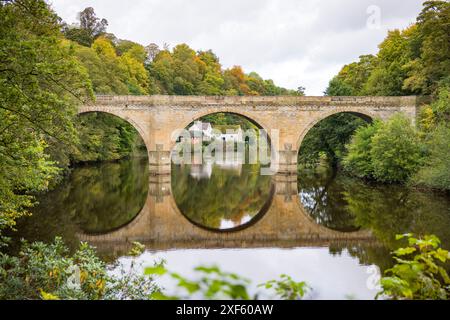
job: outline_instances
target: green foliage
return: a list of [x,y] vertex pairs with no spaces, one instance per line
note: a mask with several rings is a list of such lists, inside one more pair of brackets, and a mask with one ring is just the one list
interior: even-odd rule
[[302,95],[302,93],[294,90],[289,90],[275,86],[272,80],[264,80],[256,73],[245,74],[239,65],[223,71],[218,58],[211,50],[195,52],[187,44],[181,44],[176,46],[172,51],[166,50],[158,51],[155,57],[147,67],[151,78],[151,82],[155,84],[152,93],[156,93],[174,95]]
[[98,19],[92,7],[88,7],[78,14],[79,22],[79,26],[69,26],[66,24],[63,25],[63,30],[64,36],[68,39],[76,42],[84,46],[90,47],[95,39],[106,31],[106,27],[108,23],[106,19]]
[[[156,300],[172,300],[197,298],[206,299],[222,299],[243,300],[258,299],[259,292],[252,297],[248,294],[248,289],[250,285],[250,281],[237,274],[222,271],[218,266],[207,267],[203,266],[196,267],[194,270],[199,276],[194,280],[187,279],[179,274],[168,271],[163,262],[152,267],[145,268],[145,274],[152,276],[160,276],[167,275],[176,282],[176,287],[187,294],[180,293],[170,296],[166,295],[162,290],[156,291],[151,297]],[[287,275],[281,275],[279,280],[273,280],[259,285],[258,287],[271,291],[275,291],[277,297],[283,300],[300,300],[308,292],[309,288],[305,282],[297,282]]]
[[151,278],[123,273],[119,276],[108,276],[106,265],[96,255],[94,249],[85,243],[81,244],[72,256],[60,238],[56,238],[52,244],[45,244],[41,242],[37,242],[30,244],[24,242],[19,256],[15,257],[0,253],[0,278],[2,285],[0,289],[0,299],[87,299],[91,300],[104,299],[145,299],[157,289]]
[[84,115],[79,116],[76,123],[80,139],[80,143],[71,156],[74,163],[83,162],[91,162],[117,160],[131,156],[139,148],[144,149],[144,143],[138,132],[134,128],[131,124],[115,116],[103,113],[89,113]]
[[427,1],[423,3],[424,8],[417,18],[417,35],[411,40],[411,45],[414,55],[411,61],[405,67],[408,72],[408,77],[404,82],[404,88],[423,94],[434,94],[443,82],[448,82],[450,71],[450,33],[450,3],[447,1]]
[[395,96],[411,94],[412,92],[403,88],[403,84],[407,76],[407,71],[405,66],[411,59],[412,54],[411,49],[411,42],[417,31],[416,27],[413,26],[403,31],[395,30],[389,32],[385,40],[380,44],[375,65],[363,88],[362,92],[367,95]]
[[426,235],[422,238],[415,238],[412,234],[398,235],[397,240],[407,238],[408,246],[398,249],[393,252],[394,258],[397,262],[392,268],[385,271],[386,276],[381,279],[382,290],[377,296],[383,295],[393,299],[413,299],[417,300],[434,299],[447,300],[450,296],[450,278],[447,273],[446,269],[448,266],[447,262],[450,258],[449,251],[440,248],[440,241],[435,235]]
[[336,76],[331,79],[327,88],[324,94],[328,96],[349,96],[353,95],[354,90],[351,86],[351,85],[346,83],[343,78],[342,76]]
[[434,118],[436,123],[448,123],[450,119],[450,87],[449,85],[443,86],[438,89],[437,99],[431,104],[431,108],[433,112]]
[[0,127],[0,229],[13,225],[16,218],[26,213],[26,208],[32,204],[32,198],[26,195],[28,191],[45,191],[56,172],[55,167],[44,152],[46,147],[56,142],[67,146],[76,141],[76,133],[72,120],[76,112],[76,105],[87,98],[92,97],[92,91],[86,71],[76,60],[70,47],[61,39],[58,18],[48,7],[44,1],[25,0],[21,1],[12,1],[0,4],[0,116],[1,120]]
[[352,138],[351,143],[347,145],[348,152],[342,162],[345,169],[352,174],[361,178],[370,177],[373,175],[373,168],[371,155],[372,139],[374,135],[378,132],[382,125],[381,121],[375,120],[371,125],[358,128]]
[[423,108],[421,114],[420,123],[422,131],[422,136],[426,155],[423,162],[423,165],[417,173],[412,179],[412,184],[432,188],[444,190],[450,190],[450,128],[449,124],[450,114],[450,86],[444,86],[438,89],[437,98],[430,105]]
[[284,274],[280,276],[280,280],[272,280],[258,286],[268,289],[273,289],[279,297],[283,300],[299,300],[303,298],[309,289],[306,282],[297,282],[293,280],[290,276]]
[[393,117],[387,122],[380,127],[382,128],[375,133],[371,140],[371,147],[370,154],[373,167],[373,175],[376,180],[383,182],[405,182],[415,173],[419,166],[421,161],[421,149],[418,136],[409,119],[399,113]]
[[368,79],[375,65],[376,59],[373,55],[363,55],[359,57],[359,61],[344,66],[338,74],[331,80],[329,85],[324,94],[331,96],[335,95],[338,96],[343,95],[348,96],[363,95],[364,86]]
[[401,31],[397,30],[390,31],[385,39],[379,46],[379,51],[376,56],[367,55],[360,57],[359,61],[344,66],[338,74],[331,80],[325,94],[330,95],[380,95],[391,96],[415,94],[435,94],[440,86],[449,82],[450,66],[450,14],[450,3],[446,1],[425,1],[423,11],[418,16],[416,24]]
[[335,167],[345,154],[345,147],[351,138],[352,135],[358,127],[367,125],[365,121],[359,117],[348,113],[340,113],[328,117],[318,123],[312,128],[309,131],[302,142],[298,157],[299,164],[312,167],[317,166],[321,158],[321,154],[325,155],[327,160],[330,165]]
[[446,190],[450,190],[450,126],[442,124],[436,128],[427,136],[425,144],[426,144],[427,154],[424,160],[424,164],[412,178],[412,184],[422,186],[424,186],[436,189]]
[[411,124],[410,120],[401,114],[397,114],[385,123],[376,122],[370,126],[358,130],[348,147],[348,154],[344,157],[343,164],[345,169],[355,175],[361,177],[373,178],[381,182],[391,183],[392,182],[406,182],[418,169],[422,161],[421,147],[418,134]]
[[249,300],[250,298],[247,289],[249,281],[236,274],[224,272],[216,266],[208,267],[200,266],[194,269],[200,276],[200,278],[196,280],[190,280],[176,273],[170,272],[162,265],[146,268],[145,273],[147,275],[160,275],[168,274],[176,283],[177,288],[185,291],[188,295],[167,296],[161,291],[154,294],[152,297],[157,300],[176,299],[184,299],[191,298],[196,295],[200,295],[203,299],[222,299],[245,300]]
[[150,79],[144,65],[146,55],[143,47],[137,44],[124,46],[121,40],[116,48],[111,40],[104,36],[100,36],[94,41],[91,48],[80,46],[75,46],[75,51],[80,62],[85,66],[88,71],[94,90],[98,94],[127,94],[140,95],[149,93]]

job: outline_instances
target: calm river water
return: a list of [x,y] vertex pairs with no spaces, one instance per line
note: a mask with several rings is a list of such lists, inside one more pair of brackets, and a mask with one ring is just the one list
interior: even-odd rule
[[[40,204],[34,209],[33,216],[22,219],[19,223],[12,250],[17,250],[20,239],[50,241],[56,236],[61,236],[72,249],[82,240],[91,242],[105,259],[112,262],[117,260],[126,268],[132,259],[127,256],[131,241],[137,240],[146,244],[147,250],[136,260],[143,266],[165,258],[168,269],[190,277],[195,266],[218,264],[223,271],[235,272],[252,280],[252,291],[260,283],[273,279],[284,273],[296,279],[306,281],[313,289],[307,298],[314,299],[373,299],[377,291],[373,280],[379,270],[383,271],[393,264],[388,254],[395,246],[394,235],[405,232],[432,233],[440,237],[444,247],[450,248],[450,200],[448,196],[401,187],[371,184],[323,169],[316,171],[301,171],[294,180],[260,175],[260,165],[243,165],[234,162],[208,163],[201,165],[173,166],[171,179],[163,180],[149,177],[146,159],[134,159],[75,168],[69,177],[56,189],[38,198]],[[171,282],[161,278],[161,284],[171,290]]]

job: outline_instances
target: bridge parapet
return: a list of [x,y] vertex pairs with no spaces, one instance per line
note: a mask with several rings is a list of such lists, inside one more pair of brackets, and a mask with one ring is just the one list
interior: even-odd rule
[[393,97],[373,96],[182,96],[160,95],[140,96],[120,95],[122,96],[104,95],[98,95],[92,105],[125,106],[164,106],[168,105],[173,106],[216,106],[214,105],[227,106],[245,105],[256,106],[300,106],[321,106],[325,107],[334,105],[337,106],[358,106],[362,107],[373,106],[377,106],[391,108],[415,106],[419,104],[421,100],[419,96],[397,96]]

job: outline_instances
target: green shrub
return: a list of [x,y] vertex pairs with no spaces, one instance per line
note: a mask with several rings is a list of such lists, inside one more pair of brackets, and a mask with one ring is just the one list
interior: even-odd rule
[[149,299],[150,295],[157,289],[151,278],[123,272],[118,276],[110,276],[107,271],[106,264],[97,257],[93,248],[83,242],[74,254],[70,255],[68,249],[60,238],[56,238],[54,242],[50,244],[39,242],[29,244],[24,242],[21,252],[16,258],[0,252],[0,300],[5,299],[21,300],[26,299],[81,299],[85,300],[110,299]]
[[[153,299],[160,300],[170,300],[199,298],[204,299],[222,299],[243,300],[258,299],[260,292],[252,296],[247,292],[250,285],[250,281],[237,274],[233,273],[224,272],[217,266],[208,267],[200,266],[194,269],[199,276],[197,279],[192,280],[184,277],[177,273],[171,272],[166,269],[163,263],[152,267],[145,268],[145,274],[153,276],[158,276],[167,275],[174,280],[177,291],[175,294],[170,296],[160,290],[156,291],[152,296]],[[297,282],[287,275],[281,275],[279,280],[272,280],[259,285],[258,287],[274,291],[277,298],[285,300],[299,300],[303,298],[310,288],[305,282]]]
[[422,238],[416,238],[409,234],[397,235],[397,240],[407,238],[408,243],[407,247],[400,248],[393,252],[394,258],[397,262],[392,268],[385,271],[386,276],[381,279],[382,290],[377,296],[385,296],[394,299],[450,299],[450,279],[447,273],[448,264],[447,262],[450,258],[449,252],[440,248],[440,241],[435,235],[427,235]]
[[397,114],[385,123],[377,121],[367,127],[358,129],[350,144],[347,147],[348,152],[343,161],[344,168],[348,171],[357,176],[362,177],[372,178],[378,181],[387,183],[398,182],[402,183],[407,181],[418,169],[420,165],[422,157],[421,152],[421,146],[418,134],[408,118],[402,114]]
[[371,144],[373,136],[378,132],[382,125],[381,121],[374,121],[371,125],[358,128],[353,137],[350,144],[347,145],[347,153],[342,162],[345,170],[358,177],[364,178],[373,176],[373,168],[371,154]]
[[439,125],[435,130],[431,132],[427,138],[426,145],[428,153],[424,160],[424,165],[412,178],[412,184],[437,189],[446,190],[450,190],[450,127],[445,125]]
[[378,132],[371,138],[371,150],[370,150],[373,168],[373,175],[378,181],[385,182],[406,182],[412,174],[416,172],[420,164],[421,159],[420,144],[419,138],[417,132],[413,127],[409,119],[401,114],[397,114],[384,124]]

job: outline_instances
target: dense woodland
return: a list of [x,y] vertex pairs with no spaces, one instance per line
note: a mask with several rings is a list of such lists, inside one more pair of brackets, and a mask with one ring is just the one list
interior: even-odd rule
[[[64,23],[43,0],[0,0],[0,246],[8,245],[4,230],[14,228],[17,219],[28,214],[28,210],[34,203],[33,194],[47,191],[70,165],[81,162],[114,160],[129,156],[139,148],[139,138],[129,125],[118,119],[94,114],[80,117],[76,116],[78,106],[96,98],[95,94],[263,95],[303,95],[303,88],[289,90],[278,87],[270,80],[265,80],[255,73],[245,73],[239,65],[225,71],[212,51],[195,51],[185,44],[160,48],[153,44],[146,46],[117,38],[107,32],[107,20],[97,18],[92,7],[80,13],[79,24],[75,26]],[[415,24],[404,30],[392,30],[380,45],[377,55],[364,55],[357,61],[346,66],[331,80],[326,95],[431,95],[433,102],[424,107],[417,127],[412,126],[401,115],[386,123],[373,122],[370,126],[345,115],[328,118],[312,129],[300,152],[300,163],[312,165],[323,159],[360,177],[387,183],[407,183],[417,186],[445,190],[450,190],[450,5],[448,1],[427,1]],[[55,293],[61,297],[96,299],[120,296],[125,291],[131,297],[139,297],[153,290],[152,283],[141,279],[115,282],[106,275],[105,267],[86,244],[71,258],[59,239],[54,245],[36,244],[25,245],[21,257],[13,257],[0,253],[0,280],[7,285],[0,287],[0,299],[14,293],[16,298],[53,298],[44,291]],[[67,275],[51,273],[56,267],[63,269],[74,264],[81,265],[87,277],[81,291],[74,292],[56,285],[65,282]],[[136,291],[139,284],[147,288]]]
[[386,96],[422,95],[431,97],[432,104],[422,106],[417,126],[412,126],[407,119],[400,115],[385,124],[377,121],[369,125],[361,119],[351,114],[340,114],[327,118],[314,127],[306,137],[299,154],[299,164],[315,167],[321,160],[325,160],[335,167],[342,167],[350,173],[362,178],[374,180],[385,183],[408,183],[414,185],[444,190],[450,190],[450,5],[447,1],[426,1],[422,11],[417,18],[417,22],[404,30],[394,30],[389,32],[385,40],[381,43],[377,55],[361,55],[359,60],[344,66],[338,74],[330,81],[325,95],[344,96],[375,95]]

